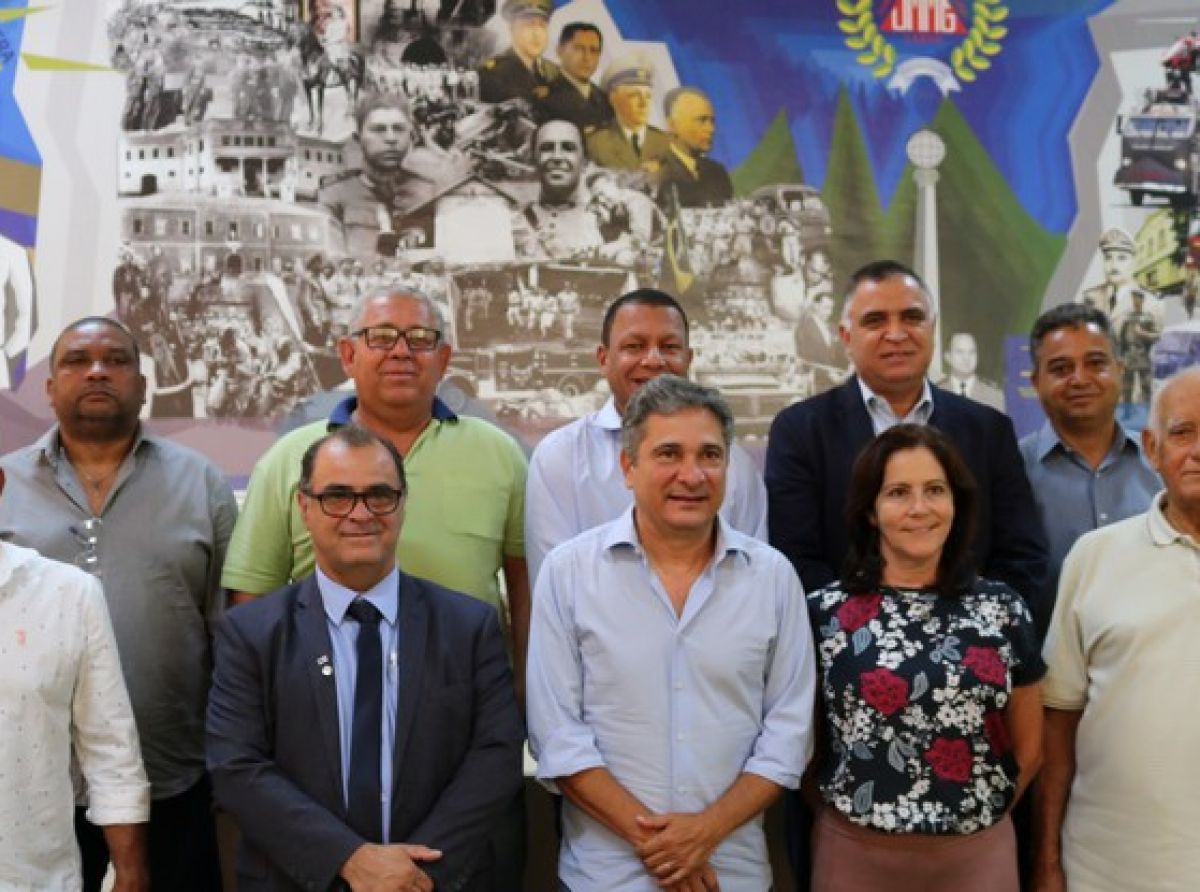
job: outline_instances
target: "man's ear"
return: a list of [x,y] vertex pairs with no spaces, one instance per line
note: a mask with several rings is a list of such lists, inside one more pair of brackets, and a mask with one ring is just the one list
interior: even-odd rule
[[338,352],[342,367],[344,372],[348,377],[352,378],[351,370],[354,356],[355,346],[354,340],[347,336],[339,338],[337,345]]
[[625,480],[626,487],[631,489],[630,475],[635,464],[623,447],[619,450],[619,458],[620,464]]
[[1158,444],[1156,436],[1151,427],[1145,427],[1141,433],[1141,441],[1144,454],[1146,458],[1157,473],[1161,476],[1161,469],[1158,462]]

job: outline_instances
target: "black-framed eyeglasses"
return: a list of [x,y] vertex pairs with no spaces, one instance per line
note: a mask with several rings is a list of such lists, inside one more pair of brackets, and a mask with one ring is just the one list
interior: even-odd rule
[[414,326],[403,330],[391,324],[381,324],[367,327],[351,332],[353,337],[362,337],[368,348],[391,351],[402,336],[411,352],[429,352],[435,350],[440,343],[442,334],[438,329],[422,326]]
[[306,489],[302,490],[307,497],[317,500],[323,513],[331,517],[342,518],[349,516],[360,500],[371,514],[377,516],[389,515],[396,511],[404,495],[403,491],[388,486],[380,485],[360,491],[337,487],[331,487],[319,493]]

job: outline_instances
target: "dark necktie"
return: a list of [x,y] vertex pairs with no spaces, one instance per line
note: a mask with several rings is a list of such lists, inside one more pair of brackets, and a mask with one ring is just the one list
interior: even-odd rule
[[348,784],[348,814],[350,826],[370,842],[383,843],[380,777],[381,765],[382,689],[382,652],[378,627],[382,616],[375,606],[361,598],[356,598],[346,612],[360,625],[357,640],[357,661]]
[[640,158],[642,153],[641,146],[641,137],[636,133],[631,134],[631,142],[635,154]]
[[960,382],[960,394],[964,397],[968,395],[968,386],[967,382]]

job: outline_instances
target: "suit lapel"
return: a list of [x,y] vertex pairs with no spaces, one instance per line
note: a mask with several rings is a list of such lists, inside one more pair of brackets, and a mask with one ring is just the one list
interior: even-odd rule
[[956,415],[952,406],[947,403],[946,396],[948,391],[931,384],[930,389],[933,408],[929,420],[929,424],[948,434],[954,426]]
[[851,464],[860,449],[874,437],[874,429],[870,417],[863,400],[857,377],[852,375],[841,387],[837,402],[844,419],[844,429],[849,440],[849,451]]
[[428,613],[427,594],[416,579],[401,573],[399,588],[399,680],[398,709],[393,758],[393,803],[399,803],[399,785],[406,748],[411,738],[422,688],[428,632]]
[[342,780],[336,688],[333,674],[332,651],[323,605],[314,574],[304,581],[297,597],[296,624],[298,631],[301,662],[313,695],[321,739],[326,751],[326,758],[321,761],[331,769],[333,787],[339,794],[336,801],[341,802]]

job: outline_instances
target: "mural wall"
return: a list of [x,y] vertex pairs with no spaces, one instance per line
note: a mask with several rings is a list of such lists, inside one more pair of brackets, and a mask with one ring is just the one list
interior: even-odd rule
[[1039,423],[1022,346],[1031,320],[1048,304],[1085,300],[1110,313],[1126,368],[1123,417],[1136,427],[1157,380],[1200,358],[1198,315],[1200,140],[1192,81],[1200,51],[1194,8],[1183,2],[888,0],[746,0],[734,7],[716,0],[358,0],[62,0],[37,7],[0,0],[0,281],[4,281],[0,448],[27,443],[49,423],[42,388],[49,345],[60,326],[84,313],[114,314],[138,335],[151,388],[149,423],[209,453],[234,477],[244,477],[280,427],[319,415],[345,379],[334,349],[358,297],[392,283],[415,284],[438,301],[455,354],[443,393],[452,404],[496,418],[528,443],[605,399],[594,356],[604,304],[633,286],[663,287],[681,296],[692,320],[695,378],[721,387],[737,410],[742,435],[759,438],[782,406],[837,384],[849,371],[836,334],[844,277],[862,262],[887,255],[912,264],[928,279],[941,307],[934,380],[1012,413],[1020,433]]

